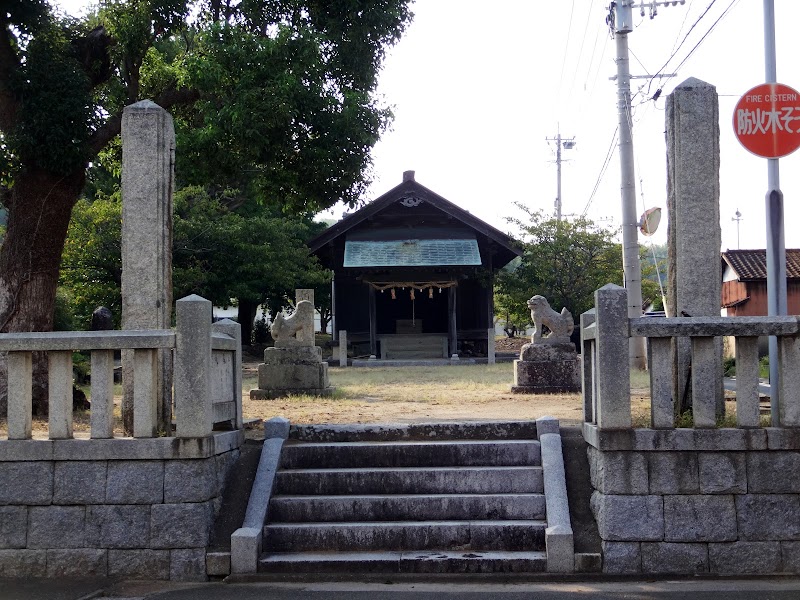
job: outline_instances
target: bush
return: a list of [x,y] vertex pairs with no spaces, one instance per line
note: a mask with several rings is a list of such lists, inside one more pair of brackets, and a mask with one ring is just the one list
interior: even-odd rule
[[729,377],[735,376],[736,372],[735,363],[735,357],[728,357],[723,360],[723,370],[724,376]]
[[254,322],[252,333],[252,344],[266,344],[270,342],[271,338],[268,325],[264,316],[263,315]]

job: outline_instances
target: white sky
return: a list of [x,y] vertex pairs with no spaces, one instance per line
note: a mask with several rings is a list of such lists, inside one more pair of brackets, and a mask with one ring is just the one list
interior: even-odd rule
[[[403,170],[415,170],[417,181],[502,230],[514,233],[503,217],[520,214],[511,205],[515,201],[551,212],[556,194],[555,146],[544,139],[558,134],[577,141],[575,149],[563,151],[562,183],[563,214],[583,214],[608,153],[617,122],[614,54],[616,49],[605,24],[607,0],[417,0],[413,6],[415,20],[386,60],[378,90],[395,111],[394,125],[373,150],[374,180],[369,200],[400,184]],[[673,78],[653,81],[647,94],[648,79],[632,80],[632,91],[645,87],[633,100],[634,141],[638,213],[651,206],[662,206],[665,215],[654,241],[662,244],[666,237],[666,159],[664,115],[665,97],[680,83],[692,76],[715,85],[720,96],[721,166],[721,219],[723,249],[737,247],[736,223],[731,220],[737,208],[741,211],[741,248],[764,248],[766,237],[764,199],[767,183],[767,161],[749,154],[736,140],[731,124],[734,105],[745,91],[764,81],[763,4],[761,0],[687,0],[683,5],[659,7],[656,19],[634,17],[635,29],[629,36],[632,75],[650,75],[658,72],[702,13],[712,5],[662,72],[678,74]],[[800,3],[796,0],[775,0],[778,82],[800,89],[800,64],[797,60],[796,40]],[[800,156],[800,151],[781,160],[781,188],[785,194],[786,246],[800,248]],[[620,225],[619,163],[616,150],[586,213],[592,218]],[[730,10],[678,71],[680,62],[732,3]],[[84,0],[61,0],[61,5],[71,12],[88,3]],[[661,86],[665,89],[657,102],[646,100]]]

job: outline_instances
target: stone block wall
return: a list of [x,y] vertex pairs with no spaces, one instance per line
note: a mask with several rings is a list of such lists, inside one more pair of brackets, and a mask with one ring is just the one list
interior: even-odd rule
[[603,431],[586,424],[583,431],[587,440],[593,492],[591,504],[598,526],[603,548],[603,571],[612,574],[747,574],[800,573],[800,437],[791,430],[774,428],[745,430],[635,430]]
[[0,577],[114,576],[151,579],[206,580],[206,547],[214,518],[219,509],[226,477],[239,455],[243,432],[231,431],[204,438],[182,440],[174,438],[91,440],[0,440]]

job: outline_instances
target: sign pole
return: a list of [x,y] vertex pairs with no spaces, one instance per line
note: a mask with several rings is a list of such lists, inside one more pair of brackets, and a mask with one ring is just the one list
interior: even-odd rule
[[[767,246],[766,251],[767,269],[768,316],[781,316],[787,314],[787,297],[785,252],[783,195],[780,189],[779,170],[779,158],[768,158],[768,191],[766,196]],[[766,84],[777,84],[774,0],[763,0],[764,22],[765,68]],[[780,425],[780,405],[777,337],[771,335],[769,342],[771,424],[774,428]]]

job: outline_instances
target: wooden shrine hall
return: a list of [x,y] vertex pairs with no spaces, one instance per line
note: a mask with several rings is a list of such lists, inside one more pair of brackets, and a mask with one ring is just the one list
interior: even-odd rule
[[340,331],[345,331],[356,355],[369,355],[386,359],[448,358],[453,356],[486,356],[489,336],[494,336],[493,311],[493,290],[494,274],[522,252],[513,239],[415,181],[413,170],[403,173],[403,182],[356,212],[346,216],[310,242],[310,248],[324,266],[333,271],[332,296],[332,328],[334,340],[338,341]]

